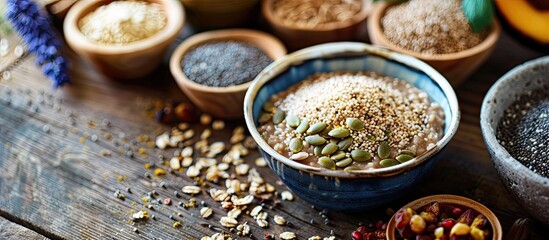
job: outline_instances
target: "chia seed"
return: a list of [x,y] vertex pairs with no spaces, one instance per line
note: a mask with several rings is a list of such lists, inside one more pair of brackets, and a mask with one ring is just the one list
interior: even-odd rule
[[197,47],[188,52],[182,59],[181,66],[185,74],[190,80],[203,85],[214,87],[227,87],[242,84],[250,81],[254,79],[256,75],[272,61],[262,50],[255,46],[247,43],[234,41],[223,41],[204,44]]
[[535,91],[529,92],[519,97],[504,113],[503,117],[500,121],[497,130],[497,138],[500,144],[516,159],[531,170],[549,179],[549,147],[548,145],[549,133],[549,98],[548,89],[541,89]]

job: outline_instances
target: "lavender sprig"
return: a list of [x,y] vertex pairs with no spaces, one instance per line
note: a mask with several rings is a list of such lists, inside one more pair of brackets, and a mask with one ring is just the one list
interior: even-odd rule
[[14,30],[21,36],[29,51],[37,56],[36,64],[40,66],[43,73],[53,81],[53,87],[57,88],[65,84],[70,82],[67,62],[60,52],[61,46],[61,42],[54,33],[49,17],[45,12],[41,11],[38,5],[31,0],[6,0],[6,17],[11,23]]

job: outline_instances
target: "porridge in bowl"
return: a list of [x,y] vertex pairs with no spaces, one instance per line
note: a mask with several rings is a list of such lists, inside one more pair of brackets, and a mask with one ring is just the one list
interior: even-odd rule
[[436,142],[443,136],[444,114],[440,105],[431,101],[426,93],[408,83],[390,77],[382,76],[372,72],[335,72],[316,74],[284,91],[272,96],[270,100],[263,105],[263,112],[259,118],[259,133],[273,149],[290,159],[312,166],[349,171],[393,166],[410,160],[435,146]]

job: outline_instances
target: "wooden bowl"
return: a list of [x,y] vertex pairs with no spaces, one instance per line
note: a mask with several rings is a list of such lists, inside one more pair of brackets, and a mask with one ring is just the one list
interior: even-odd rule
[[235,27],[247,24],[252,19],[258,15],[255,9],[259,2],[259,0],[181,0],[185,8],[189,22],[194,26],[200,29],[211,29],[218,28]]
[[[492,211],[482,204],[471,199],[454,195],[450,195],[443,194],[439,195],[433,195],[421,198],[413,201],[402,207],[406,208],[408,207],[416,210],[433,202],[436,201],[440,203],[453,204],[466,207],[486,216],[491,226],[492,230],[492,240],[501,240],[503,235],[501,225],[497,217]],[[395,214],[389,221],[387,225],[386,233],[387,239],[397,239],[396,237],[397,235]]]
[[318,44],[332,42],[356,40],[358,33],[366,26],[366,19],[371,11],[371,0],[363,0],[362,9],[350,19],[346,21],[319,25],[314,28],[305,28],[287,25],[274,15],[273,10],[273,5],[276,0],[264,0],[261,7],[263,16],[265,17],[273,33],[282,40],[291,51]]
[[471,75],[481,64],[485,62],[493,50],[500,35],[500,24],[495,20],[492,30],[485,40],[475,47],[462,51],[454,53],[442,54],[427,54],[411,51],[398,46],[389,40],[385,35],[381,25],[381,20],[387,9],[393,4],[385,3],[376,3],[373,8],[371,15],[368,20],[368,32],[370,39],[373,44],[382,46],[391,50],[407,54],[422,60],[429,64],[445,76],[453,86],[457,86]]
[[182,28],[184,23],[184,12],[180,1],[146,0],[152,2],[159,4],[165,12],[167,16],[167,24],[164,28],[154,35],[148,38],[138,41],[122,45],[113,45],[101,44],[88,40],[80,30],[78,26],[78,21],[85,16],[100,6],[112,2],[112,0],[83,0],[77,2],[69,11],[64,21],[64,35],[69,46],[76,52],[88,60],[102,73],[110,77],[120,79],[130,79],[142,77],[150,73],[160,65],[163,56],[169,46],[175,39]]
[[251,82],[244,83],[239,85],[226,87],[211,87],[193,82],[185,75],[181,67],[181,62],[184,55],[189,51],[200,45],[210,42],[231,40],[249,43],[258,47],[266,53],[271,59],[276,60],[286,54],[286,49],[280,41],[271,35],[259,31],[242,29],[229,29],[225,30],[220,30],[204,32],[190,37],[180,44],[172,55],[170,61],[170,70],[178,85],[189,99],[201,110],[219,118],[228,119],[235,119],[243,117],[243,103],[245,94]]

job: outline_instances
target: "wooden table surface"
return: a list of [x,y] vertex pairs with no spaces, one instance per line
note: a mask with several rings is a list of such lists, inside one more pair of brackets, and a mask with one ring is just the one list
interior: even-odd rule
[[[25,56],[10,69],[11,78],[0,80],[0,230],[0,236],[24,236],[29,239],[44,238],[63,239],[196,239],[228,229],[221,226],[218,220],[227,213],[206,191],[209,187],[224,188],[224,180],[217,184],[208,182],[203,192],[193,197],[214,209],[214,215],[207,219],[199,218],[199,208],[185,208],[178,206],[178,202],[189,203],[191,196],[184,194],[176,198],[174,191],[181,193],[182,186],[193,185],[194,180],[179,172],[147,178],[145,164],[152,162],[158,167],[167,168],[159,163],[159,154],[169,160],[175,149],[162,150],[151,147],[144,141],[144,136],[152,138],[176,125],[160,125],[151,116],[162,102],[185,101],[185,97],[175,84],[166,65],[145,80],[133,82],[117,82],[105,78],[72,53],[72,85],[53,91],[48,80],[34,64],[35,56]],[[296,197],[293,201],[283,201],[279,204],[266,200],[264,209],[269,215],[269,228],[260,228],[248,214],[241,214],[239,223],[248,222],[256,239],[262,239],[267,232],[276,236],[285,231],[295,232],[301,240],[317,235],[323,237],[333,234],[338,239],[350,239],[350,235],[360,222],[367,223],[388,219],[386,208],[397,209],[407,202],[426,195],[447,193],[465,196],[482,202],[498,216],[506,234],[515,220],[527,216],[505,190],[490,160],[483,141],[479,124],[479,113],[482,100],[489,87],[503,74],[522,62],[544,55],[520,44],[504,33],[491,57],[471,78],[456,89],[462,112],[459,129],[440,161],[422,183],[411,193],[378,209],[359,213],[327,212],[326,216],[330,221],[326,224],[318,209]],[[258,167],[253,163],[259,154],[254,150],[244,159],[253,167],[257,168],[267,182],[272,183],[279,192],[286,190],[284,186],[276,185],[277,177],[266,167]],[[172,205],[155,204],[154,210],[145,209],[142,198],[154,190],[158,193],[156,199],[172,198]],[[228,140],[234,126],[243,125],[242,121],[229,122],[223,131],[213,131],[213,140]],[[145,210],[155,215],[156,220],[132,223],[131,211]],[[530,235],[531,239],[549,239],[549,234],[539,222],[535,222]],[[293,224],[287,226],[277,226],[271,218],[275,215],[280,215]],[[115,190],[120,190],[125,196],[125,201],[114,197]],[[25,235],[9,235],[8,229],[17,229]],[[198,134],[205,126],[193,124]],[[180,221],[182,226],[178,228],[171,227],[175,221]],[[133,157],[127,157],[127,151],[133,151]],[[165,188],[158,186],[162,181],[166,184]],[[9,62],[3,58],[3,68]],[[256,199],[251,206],[260,204]],[[172,214],[175,220],[169,219]]]

